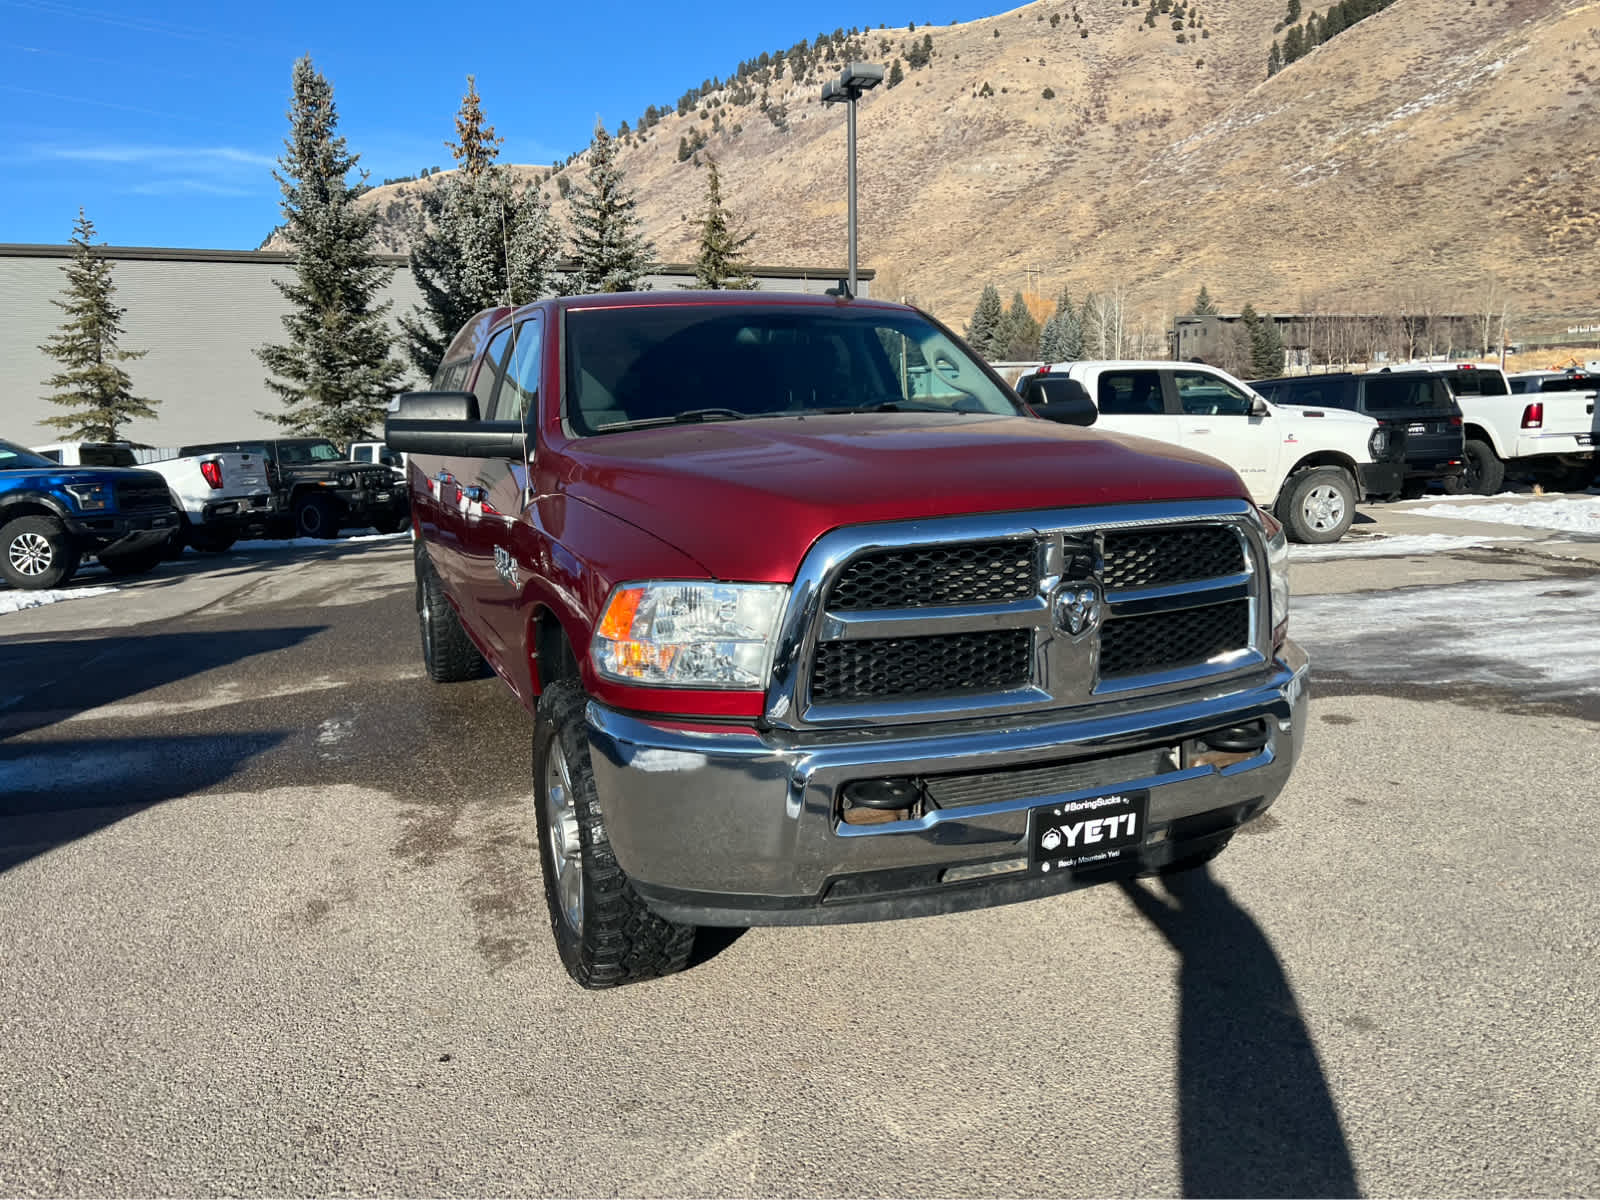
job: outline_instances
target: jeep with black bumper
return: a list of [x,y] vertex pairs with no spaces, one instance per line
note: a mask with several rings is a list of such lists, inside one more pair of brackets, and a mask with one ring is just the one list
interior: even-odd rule
[[431,392],[402,396],[387,422],[386,444],[410,454],[418,607],[425,669],[439,683],[477,677],[487,662],[535,714],[532,785],[551,928],[565,966],[581,985],[600,988],[678,970],[688,961],[696,926],[825,923],[946,912],[1042,896],[1143,872],[1184,870],[1206,861],[1277,798],[1298,756],[1305,725],[1307,659],[1287,635],[1287,544],[1281,524],[1258,508],[1233,470],[1190,450],[1038,420],[950,331],[908,306],[793,296],[682,293],[568,298],[484,313],[453,342]]
[[185,456],[222,451],[260,452],[267,464],[267,478],[273,492],[275,513],[271,527],[273,533],[323,539],[335,538],[342,528],[371,526],[383,534],[400,530],[407,521],[408,507],[404,487],[387,467],[348,461],[328,439],[307,437],[212,443],[181,447],[179,454]]

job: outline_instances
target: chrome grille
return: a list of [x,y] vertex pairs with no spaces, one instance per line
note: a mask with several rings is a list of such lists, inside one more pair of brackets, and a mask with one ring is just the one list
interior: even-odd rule
[[1220,525],[1189,528],[1109,531],[1105,534],[1103,580],[1108,591],[1154,587],[1237,574],[1244,570],[1243,545],[1232,529]]
[[[780,643],[766,716],[774,725],[864,724],[1006,714],[1090,704],[1103,697],[1174,688],[1264,663],[1268,641],[1263,550],[1252,507],[1241,499],[1065,509],[837,529],[821,538],[796,577],[795,594],[810,600],[793,610]],[[1081,626],[1083,584],[1100,583],[1099,622]]]
[[1106,622],[1100,637],[1100,677],[1109,678],[1171,670],[1207,662],[1212,658],[1249,645],[1249,600],[1241,599],[1218,604],[1117,618]]
[[819,648],[812,680],[812,699],[828,701],[857,701],[884,697],[1000,690],[1025,684],[1030,678],[1030,632],[1025,628],[981,633],[823,643]]
[[1034,542],[1030,539],[914,547],[869,553],[851,561],[831,588],[827,607],[838,612],[1000,602],[1028,597],[1034,591],[1036,580]]

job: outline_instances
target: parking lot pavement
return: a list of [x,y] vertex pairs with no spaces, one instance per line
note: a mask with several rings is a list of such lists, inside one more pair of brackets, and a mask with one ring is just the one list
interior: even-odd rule
[[[0,1049],[0,1190],[8,1194],[238,1193],[802,1195],[1600,1193],[1600,982],[1593,968],[1600,728],[1582,674],[1506,635],[1518,613],[1592,649],[1596,562],[1521,545],[1297,562],[1294,631],[1314,655],[1312,721],[1305,756],[1284,797],[1207,871],[1169,888],[1147,882],[969,914],[875,925],[763,930],[705,940],[698,965],[679,977],[606,994],[570,985],[548,942],[527,793],[529,719],[498,680],[431,686],[418,669],[407,546],[376,543],[241,566],[0,617]],[[1426,655],[1405,636],[1410,620],[1427,622]],[[1492,678],[1450,678],[1453,656]]]

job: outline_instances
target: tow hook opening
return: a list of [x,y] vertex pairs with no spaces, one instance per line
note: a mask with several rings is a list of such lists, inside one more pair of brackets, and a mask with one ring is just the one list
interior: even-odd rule
[[921,780],[914,777],[889,777],[855,781],[845,785],[840,794],[840,820],[849,825],[872,825],[914,819],[926,810],[926,798]]
[[1264,717],[1211,731],[1184,744],[1185,766],[1210,766],[1218,770],[1256,756],[1271,741],[1271,729]]

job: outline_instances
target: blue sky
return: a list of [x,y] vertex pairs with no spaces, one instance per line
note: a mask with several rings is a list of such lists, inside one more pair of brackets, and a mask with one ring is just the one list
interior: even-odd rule
[[557,4],[544,0],[494,7],[423,4],[400,0],[379,4],[228,3],[0,0],[0,243],[63,243],[81,205],[95,223],[99,240],[118,244],[253,249],[280,219],[271,168],[282,147],[292,63],[307,52],[333,85],[343,133],[373,181],[451,163],[445,146],[468,74],[476,74],[487,115],[505,139],[503,159],[544,164],[586,146],[597,115],[613,130],[622,118],[634,123],[648,104],[667,105],[703,78],[729,75],[740,60],[842,27],[962,22],[1010,7],[898,0],[777,6],[743,0],[648,4],[617,0]]

